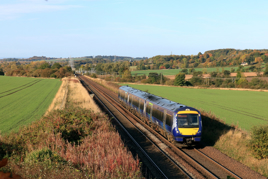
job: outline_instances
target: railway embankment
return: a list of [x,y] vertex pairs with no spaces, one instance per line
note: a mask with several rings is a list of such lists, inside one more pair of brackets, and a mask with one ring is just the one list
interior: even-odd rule
[[[14,132],[7,135],[0,136],[0,158],[8,158],[8,164],[0,169],[0,171],[16,173],[23,178],[140,178],[141,176],[139,159],[135,158],[123,143],[120,136],[110,122],[110,120],[96,105],[93,100],[77,79],[73,78],[67,78],[60,89],[54,101],[54,107],[51,107],[49,112],[39,120],[29,125],[22,128],[17,132]],[[85,106],[91,106],[88,108],[82,108]]]
[[[203,125],[204,126],[202,138],[203,146],[201,149],[201,151],[210,156],[220,163],[227,165],[226,167],[236,171],[242,174],[239,176],[245,176],[242,178],[260,178],[262,175],[266,177],[268,176],[268,159],[263,157],[261,159],[256,157],[256,153],[252,147],[254,145],[258,145],[257,142],[252,145],[252,132],[245,131],[240,129],[238,125],[229,125],[227,124],[217,116],[210,112],[205,111],[201,109],[202,113]],[[113,89],[112,91],[116,92],[119,85],[111,83],[101,79],[96,79],[87,77],[96,82],[109,89]],[[255,147],[255,151],[259,151],[259,149]],[[265,135],[265,130],[262,131]],[[257,173],[262,174],[258,175]]]

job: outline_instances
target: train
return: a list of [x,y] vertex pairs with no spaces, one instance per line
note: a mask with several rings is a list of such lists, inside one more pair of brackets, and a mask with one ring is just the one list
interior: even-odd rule
[[152,128],[168,139],[172,143],[184,143],[188,145],[194,144],[198,144],[201,140],[202,130],[202,124],[201,113],[197,109],[163,98],[140,90],[127,86],[120,86],[118,93],[118,98],[120,102],[125,108],[133,113]]

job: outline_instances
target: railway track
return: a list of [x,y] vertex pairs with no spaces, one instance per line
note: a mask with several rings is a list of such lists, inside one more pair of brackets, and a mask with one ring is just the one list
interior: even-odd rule
[[149,162],[157,171],[156,178],[226,178],[230,176],[234,178],[240,178],[240,177],[208,156],[206,155],[196,148],[191,148],[175,145],[171,143],[165,138],[154,130],[125,108],[119,102],[116,94],[96,83],[86,77],[78,75],[78,77],[87,90],[95,94],[98,99],[107,109],[120,125],[142,152]]

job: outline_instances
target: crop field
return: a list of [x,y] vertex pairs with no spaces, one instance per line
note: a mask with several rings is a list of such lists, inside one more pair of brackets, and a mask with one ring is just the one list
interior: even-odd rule
[[[175,75],[179,73],[183,69],[164,69],[162,70],[145,70],[131,71],[132,76],[133,75],[135,74],[142,75],[144,74],[148,76],[148,74],[153,72],[156,73],[162,73],[164,75]],[[218,67],[220,68],[195,68],[194,67],[195,71],[203,71],[205,69],[207,70],[207,73],[209,73],[213,71],[217,71],[217,69],[220,71],[218,72],[222,72],[222,67]],[[239,67],[223,67],[224,70],[229,70],[230,72],[231,68],[232,68],[236,70]]]
[[194,107],[197,109],[202,109],[208,112],[210,111],[218,117],[223,120],[228,124],[234,124],[245,130],[250,130],[252,126],[256,125],[267,124],[268,122],[268,92],[242,91],[225,90],[209,89],[197,89],[187,88],[173,87],[161,86],[141,85],[137,85],[127,84],[130,86],[137,89],[144,90],[142,91],[148,90],[149,93],[157,95],[188,106]]
[[17,131],[20,126],[28,124],[35,120],[40,119],[41,117],[46,111],[53,99],[59,88],[61,84],[61,81],[57,79],[40,79],[21,77],[14,77],[0,76],[0,130],[2,134],[8,133],[13,130]]

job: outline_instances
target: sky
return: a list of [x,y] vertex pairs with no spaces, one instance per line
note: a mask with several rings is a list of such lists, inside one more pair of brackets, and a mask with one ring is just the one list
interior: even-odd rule
[[268,0],[202,0],[90,0],[0,0],[0,58],[25,58],[35,56],[60,57],[75,57],[103,55],[132,56],[130,57],[150,57],[158,55],[170,55],[171,53],[177,55],[195,55],[199,52],[203,53],[208,50],[227,48],[244,49],[268,49]]

